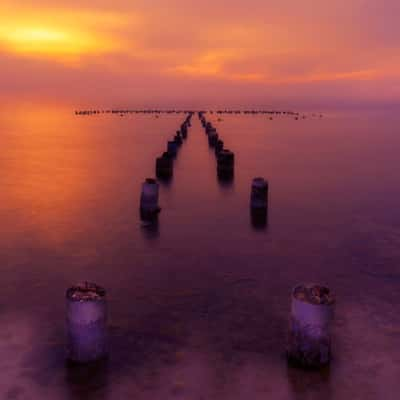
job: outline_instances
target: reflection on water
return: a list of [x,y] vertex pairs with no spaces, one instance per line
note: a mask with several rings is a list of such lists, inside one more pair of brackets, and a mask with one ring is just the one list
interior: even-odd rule
[[144,237],[147,239],[151,240],[158,239],[159,235],[159,221],[157,217],[156,219],[150,222],[146,223],[141,222],[141,231]]
[[65,365],[65,379],[71,399],[101,399],[106,398],[108,386],[109,366],[108,360],[104,360],[100,362],[88,365]]
[[251,208],[250,211],[250,218],[252,227],[257,231],[262,231],[266,229],[268,225],[268,218],[269,210],[268,208],[262,209],[264,208],[258,209]]
[[224,176],[222,175],[217,175],[217,179],[219,184],[222,189],[227,189],[231,188],[234,183],[234,171],[232,174]]
[[[341,114],[308,119],[244,115],[209,116],[235,156],[235,179],[226,186],[217,180],[216,161],[197,118],[193,118],[192,128],[175,161],[173,182],[160,185],[160,212],[158,224],[142,226],[139,216],[140,185],[146,177],[154,175],[155,162],[182,121],[182,115],[128,115],[123,118],[111,115],[75,116],[70,109],[39,106],[0,111],[1,244],[0,339],[1,361],[0,398],[11,399],[133,398],[144,399],[186,398],[223,399],[307,399],[312,398],[395,399],[400,363],[398,355],[400,317],[394,305],[399,303],[400,228],[398,158],[398,116]],[[288,368],[284,356],[290,289],[301,281],[322,281],[335,290],[338,300],[334,330],[334,358],[330,370],[311,372]],[[84,278],[106,287],[109,294],[111,357],[102,367],[70,369],[64,363],[64,288]],[[249,197],[252,178],[263,175],[271,184],[269,215],[256,222],[249,213]]]
[[[13,230],[7,233],[18,236],[21,230],[32,228],[35,235],[39,234],[45,242],[52,242],[53,247],[61,244],[77,229],[69,224],[74,220],[73,216],[79,213],[79,206],[90,194],[91,187],[85,183],[88,178],[85,174],[88,162],[86,155],[76,150],[79,143],[87,143],[88,139],[84,130],[79,127],[72,129],[69,114],[60,113],[57,119],[54,114],[40,108],[34,111],[26,110],[19,110],[13,114],[13,119],[6,122],[3,126],[2,146],[8,150],[2,153],[1,164],[3,172],[1,180],[2,186],[8,188],[3,193],[3,204],[11,206],[12,212],[10,224],[6,227]],[[69,134],[57,134],[61,130]]]
[[160,185],[167,189],[169,189],[173,183],[173,176],[169,178],[159,178],[158,181]]
[[326,367],[319,371],[308,370],[306,371],[300,371],[288,365],[287,370],[287,375],[290,386],[294,396],[302,396],[306,398],[310,396],[319,396],[319,393],[323,392],[323,398],[328,400],[332,399],[332,393],[330,385],[330,368]]

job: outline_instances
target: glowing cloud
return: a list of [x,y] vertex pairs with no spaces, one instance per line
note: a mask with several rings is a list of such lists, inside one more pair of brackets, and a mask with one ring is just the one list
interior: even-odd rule
[[[109,53],[119,49],[122,41],[116,39],[113,30],[127,23],[124,16],[107,13],[51,10],[45,10],[40,14],[34,11],[27,11],[21,14],[7,10],[0,15],[0,50],[26,57],[44,57],[58,61],[65,62],[76,61],[84,55]],[[108,27],[109,32],[102,32],[95,28],[96,24]]]
[[16,27],[15,29],[5,32],[1,32],[1,37],[5,43],[5,47],[10,50],[20,54],[57,55],[77,55],[92,51],[93,41],[79,33],[60,31],[50,27],[31,27]]

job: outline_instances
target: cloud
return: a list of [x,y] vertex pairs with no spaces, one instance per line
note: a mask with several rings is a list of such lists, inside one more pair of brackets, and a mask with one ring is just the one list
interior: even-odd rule
[[360,101],[368,97],[384,100],[398,96],[400,55],[398,40],[400,28],[395,16],[399,14],[399,3],[393,0],[339,0],[329,3],[312,0],[304,0],[300,3],[290,0],[248,0],[245,4],[241,1],[204,0],[198,4],[181,0],[162,1],[94,0],[62,0],[56,3],[48,0],[4,0],[0,8],[0,84],[8,94],[22,93],[35,95],[39,92],[50,95],[84,98],[108,101],[111,97],[122,102],[140,93],[143,99],[182,99],[188,92],[180,87],[190,88],[190,95],[204,102],[214,99],[218,87],[218,97],[228,102],[241,93],[249,92],[245,99],[261,99],[267,93],[272,102],[287,96],[289,102],[292,98],[291,91],[296,90],[296,97],[308,98],[311,92],[322,99],[328,96],[360,95]]

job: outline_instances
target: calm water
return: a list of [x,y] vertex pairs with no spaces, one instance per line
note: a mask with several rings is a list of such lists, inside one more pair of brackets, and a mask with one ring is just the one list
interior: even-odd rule
[[[158,229],[143,229],[138,218],[140,186],[143,179],[154,174],[154,162],[183,119],[183,115],[164,115],[157,119],[149,115],[76,117],[70,109],[40,106],[0,111],[0,193],[1,280],[0,303],[0,399],[204,399],[397,399],[400,370],[400,215],[399,118],[392,115],[332,114],[320,119],[298,120],[280,116],[271,121],[264,116],[223,116],[223,122],[210,115],[227,147],[236,153],[235,179],[231,185],[221,185],[216,178],[215,159],[196,115],[176,161],[173,182],[160,188],[161,212]],[[330,369],[318,373],[287,368],[284,353],[291,287],[302,281],[319,281],[331,286],[338,298],[333,336],[335,353]],[[70,284],[83,279],[95,281],[108,289],[111,344],[111,356],[107,367],[70,369],[64,365],[64,292]],[[270,181],[269,225],[264,231],[252,228],[248,207],[251,178],[261,175]]]

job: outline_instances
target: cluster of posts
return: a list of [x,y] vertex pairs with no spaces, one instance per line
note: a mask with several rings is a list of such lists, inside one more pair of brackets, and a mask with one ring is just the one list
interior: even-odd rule
[[[331,359],[331,328],[334,311],[335,299],[329,288],[318,284],[300,284],[294,288],[291,294],[291,306],[286,353],[288,361],[293,364],[306,368],[318,368],[328,365]],[[85,364],[105,359],[109,353],[107,333],[107,303],[106,290],[94,283],[83,282],[69,288],[66,293],[67,311],[67,359],[73,363]],[[206,120],[203,111],[197,114],[208,137],[209,145],[214,148],[217,159],[217,175],[223,179],[232,179],[234,174],[234,153],[224,148],[224,143],[211,123]],[[157,179],[171,179],[173,175],[173,163],[179,148],[187,137],[193,114],[191,111],[182,123],[173,140],[167,142],[167,151],[157,158],[155,167]],[[259,223],[266,220],[268,205],[268,183],[264,178],[256,177],[251,183],[250,208],[252,217]],[[143,182],[140,203],[140,211],[141,219],[147,221],[153,221],[157,216],[160,210],[158,202],[158,191],[159,187],[156,179],[148,178]]]
[[217,162],[217,175],[219,179],[225,181],[231,181],[234,177],[234,169],[235,157],[233,152],[225,148],[224,147],[224,143],[222,139],[217,132],[216,128],[212,124],[211,122],[207,121],[203,113],[199,111],[198,116],[208,138],[209,147],[214,148]]
[[[161,156],[156,159],[155,168],[156,177],[160,180],[167,181],[171,180],[173,176],[173,172],[174,160],[176,157],[179,149],[187,138],[188,134],[188,129],[191,125],[191,119],[193,114],[189,113],[184,122],[183,122],[173,138],[167,142],[167,147],[165,152]],[[142,188],[140,200],[140,216],[143,222],[155,222],[161,209],[159,206],[159,185],[156,179],[152,178],[147,178],[142,185]]]
[[[203,113],[199,111],[198,116],[208,138],[209,147],[214,148],[217,162],[217,176],[220,181],[229,181],[233,180],[234,176],[235,154],[232,151],[224,147],[224,142],[211,122],[207,121]],[[253,179],[251,187],[250,204],[250,212],[252,224],[255,228],[263,228],[267,225],[268,217],[268,181],[261,177],[257,177]]]
[[[288,360],[291,364],[306,368],[318,368],[328,365],[331,359],[331,327],[333,318],[335,299],[329,288],[315,284],[303,284],[295,287],[292,292],[287,345],[286,352]],[[108,356],[109,352],[107,329],[107,301],[105,289],[93,283],[83,282],[69,288],[66,293],[67,313],[67,359],[73,363],[84,364],[103,360]]]

